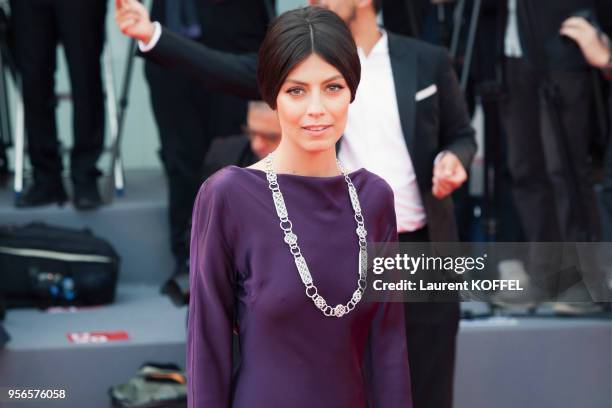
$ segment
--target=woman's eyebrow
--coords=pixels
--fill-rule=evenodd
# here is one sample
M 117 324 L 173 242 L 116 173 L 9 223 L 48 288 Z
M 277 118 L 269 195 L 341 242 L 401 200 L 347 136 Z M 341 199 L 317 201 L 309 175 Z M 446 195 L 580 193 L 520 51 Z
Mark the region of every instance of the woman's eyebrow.
M 306 86 L 309 85 L 308 83 L 304 82 L 294 79 L 289 78 L 285 81 L 288 82 L 290 82 L 295 84 L 302 85 Z M 342 78 L 342 75 L 336 75 L 334 76 L 329 78 L 323 81 L 323 83 L 325 83 Z

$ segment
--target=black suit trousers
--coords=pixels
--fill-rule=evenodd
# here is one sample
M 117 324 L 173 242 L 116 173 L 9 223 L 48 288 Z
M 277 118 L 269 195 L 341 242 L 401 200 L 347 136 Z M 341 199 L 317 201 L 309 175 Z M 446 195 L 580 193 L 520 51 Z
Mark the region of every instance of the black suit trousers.
M 566 139 L 555 129 L 549 109 L 543 102 L 540 92 L 542 81 L 523 59 L 509 58 L 505 64 L 508 95 L 501 102 L 501 117 L 507 136 L 508 165 L 513 181 L 513 192 L 522 227 L 527 241 L 536 242 L 582 241 L 598 237 L 600 228 L 598 220 L 589 157 L 590 136 L 593 130 L 590 123 L 591 118 L 592 82 L 588 71 L 556 71 L 549 74 L 559 96 L 559 112 Z M 574 176 L 568 178 L 568 171 L 574 172 Z M 562 152 L 567 149 L 569 158 Z
M 411 384 L 413 399 L 413 408 L 452 408 L 456 347 L 456 340 L 460 315 L 459 302 L 438 303 L 434 302 L 406 302 L 405 307 L 406 333 L 411 379 Z M 399 242 L 430 242 L 429 236 L 426 227 L 415 232 L 399 233 Z
M 11 7 L 15 54 L 22 80 L 29 157 L 33 167 L 35 180 L 58 180 L 61 175 L 62 166 L 57 135 L 55 112 L 56 103 L 55 92 L 56 47 L 60 42 L 63 46 L 69 70 L 73 108 L 73 125 L 74 141 L 71 154 L 71 177 L 77 181 L 89 181 L 97 175 L 96 163 L 103 148 L 104 124 L 104 102 L 102 86 L 100 58 L 103 50 L 106 7 L 108 2 L 104 0 L 11 0 Z
M 235 97 L 208 92 L 200 87 L 191 79 L 170 69 L 162 67 L 154 63 L 146 62 L 145 72 L 151 95 L 151 102 L 161 142 L 160 155 L 168 181 L 169 218 L 171 248 L 176 261 L 181 263 L 189 258 L 189 224 L 196 195 L 203 180 L 202 175 L 204 160 L 211 142 L 215 136 L 224 136 L 238 133 L 246 115 L 246 102 Z
M 603 179 L 601 183 L 602 221 L 604 228 L 603 241 L 608 242 L 612 242 L 612 138 L 608 143 L 604 160 L 604 170 Z M 612 114 L 610 116 L 612 119 Z

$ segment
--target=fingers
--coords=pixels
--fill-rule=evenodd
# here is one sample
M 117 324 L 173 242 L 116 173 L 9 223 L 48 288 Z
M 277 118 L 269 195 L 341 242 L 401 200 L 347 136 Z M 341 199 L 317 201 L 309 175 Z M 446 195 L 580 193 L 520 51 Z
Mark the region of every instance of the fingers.
M 433 171 L 435 177 L 445 177 L 443 178 L 451 177 L 456 171 L 458 166 L 461 166 L 460 162 L 454 154 L 449 152 L 445 152 L 441 157 L 438 162 L 434 166 L 434 173 Z
M 560 31 L 561 34 L 569 37 L 573 39 L 579 38 L 582 33 L 582 31 L 578 28 L 571 26 L 563 26 Z
M 454 189 L 440 184 L 434 184 L 432 188 L 432 194 L 438 199 L 442 199 L 446 197 L 451 194 Z
M 139 13 L 129 10 L 125 11 L 121 11 L 116 14 L 115 19 L 117 25 L 121 32 L 126 35 L 130 36 L 134 35 L 133 34 L 131 29 L 138 25 L 141 21 L 141 16 Z
M 116 12 L 131 10 L 137 10 L 137 8 L 140 4 L 138 1 L 134 0 L 115 0 L 115 4 Z
M 452 192 L 452 191 L 458 187 L 453 179 L 449 177 L 434 176 L 432 180 L 433 186 L 432 191 L 437 198 L 442 198 L 446 196 Z
M 128 19 L 139 20 L 141 16 L 140 13 L 133 11 L 129 10 L 127 11 L 122 11 L 116 14 L 115 18 L 117 22 L 124 21 Z
M 136 24 L 137 24 L 137 21 L 131 19 L 127 19 L 127 20 L 121 22 L 117 24 L 120 30 L 123 34 L 129 35 L 130 33 L 130 28 Z
M 461 180 L 456 177 L 450 177 L 448 178 L 434 178 L 432 181 L 434 185 L 438 186 L 443 189 L 449 189 L 453 190 L 460 186 L 462 182 L 461 181 Z
M 115 0 L 115 6 L 116 10 L 124 9 L 130 6 L 130 1 L 128 0 Z
M 587 20 L 582 17 L 571 17 L 567 19 L 562 23 L 562 26 L 571 26 L 581 28 L 587 28 L 591 26 L 591 25 Z
M 560 30 L 560 34 L 569 37 L 578 42 L 583 41 L 592 36 L 594 37 L 597 35 L 597 31 L 588 21 L 581 17 L 570 17 L 562 23 Z
M 449 195 L 458 188 L 462 185 L 465 180 L 461 181 L 456 178 L 451 179 L 434 179 L 432 188 L 432 192 L 435 197 L 439 199 L 443 198 Z
M 467 179 L 467 174 L 461 163 L 454 154 L 446 153 L 434 167 L 434 174 L 432 180 L 432 192 L 435 197 L 439 199 L 446 197 L 463 184 Z

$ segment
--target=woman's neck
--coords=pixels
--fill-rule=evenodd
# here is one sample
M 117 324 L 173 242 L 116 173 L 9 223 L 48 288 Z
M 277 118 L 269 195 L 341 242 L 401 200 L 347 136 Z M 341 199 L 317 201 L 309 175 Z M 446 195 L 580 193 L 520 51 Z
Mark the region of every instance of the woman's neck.
M 335 147 L 314 153 L 308 152 L 290 144 L 281 142 L 274 154 L 273 165 L 276 172 L 279 173 L 318 177 L 325 177 L 336 176 L 341 174 L 340 170 L 337 165 Z

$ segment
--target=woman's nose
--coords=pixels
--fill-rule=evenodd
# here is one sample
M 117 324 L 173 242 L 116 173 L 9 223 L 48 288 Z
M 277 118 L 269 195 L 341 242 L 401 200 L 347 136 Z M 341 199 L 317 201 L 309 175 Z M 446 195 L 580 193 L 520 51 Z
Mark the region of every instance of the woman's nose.
M 307 112 L 308 116 L 310 116 L 314 118 L 317 118 L 322 116 L 326 113 L 325 112 L 320 96 L 319 96 L 315 94 L 311 97 Z

